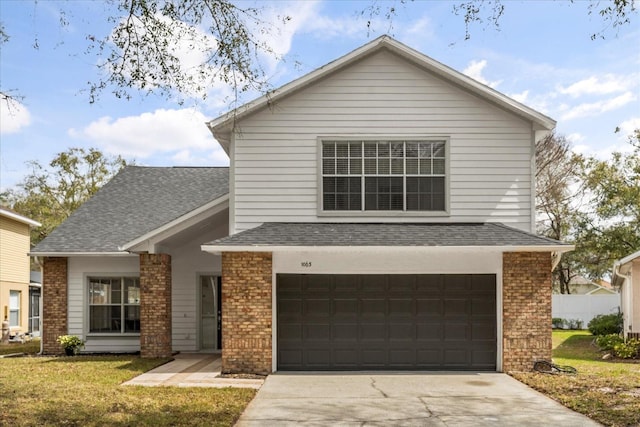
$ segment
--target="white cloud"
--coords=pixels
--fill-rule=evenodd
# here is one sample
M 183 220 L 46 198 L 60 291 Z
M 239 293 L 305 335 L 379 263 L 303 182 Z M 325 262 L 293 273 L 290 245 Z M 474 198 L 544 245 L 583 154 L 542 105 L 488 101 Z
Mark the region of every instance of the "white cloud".
M 635 117 L 621 123 L 619 126 L 620 130 L 620 133 L 625 139 L 632 135 L 635 130 L 640 128 L 640 117 Z
M 478 61 L 472 60 L 469 64 L 463 71 L 463 73 L 481 83 L 493 88 L 497 87 L 502 81 L 494 81 L 492 82 L 486 79 L 482 74 L 483 70 L 487 65 L 487 60 L 482 60 Z
M 22 104 L 17 101 L 7 99 L 3 97 L 0 100 L 0 134 L 7 134 L 16 133 L 25 127 L 29 126 L 31 122 L 31 116 L 29 110 Z
M 575 132 L 567 135 L 566 134 L 566 139 L 572 144 L 577 144 L 583 141 L 584 141 L 585 137 L 582 134 Z
M 577 118 L 597 115 L 602 113 L 620 108 L 636 100 L 638 98 L 631 91 L 605 101 L 589 103 L 583 103 L 571 109 L 565 114 L 562 116 L 562 120 L 568 120 Z
M 511 94 L 510 97 L 517 101 L 521 103 L 525 103 L 527 100 L 529 94 L 529 90 L 524 90 L 523 92 L 519 93 Z
M 144 158 L 161 153 L 178 152 L 174 156 L 174 160 L 189 159 L 188 152 L 201 150 L 205 153 L 223 152 L 208 130 L 205 124 L 206 118 L 202 113 L 191 109 L 160 109 L 153 112 L 115 119 L 108 117 L 103 117 L 91 123 L 82 129 L 71 129 L 67 132 L 73 137 L 86 139 L 95 144 L 108 153 Z
M 620 76 L 612 74 L 607 74 L 600 77 L 594 76 L 581 80 L 566 87 L 561 87 L 558 89 L 560 93 L 576 98 L 585 95 L 607 95 L 615 93 L 625 92 L 635 85 L 634 80 L 635 82 L 639 76 Z

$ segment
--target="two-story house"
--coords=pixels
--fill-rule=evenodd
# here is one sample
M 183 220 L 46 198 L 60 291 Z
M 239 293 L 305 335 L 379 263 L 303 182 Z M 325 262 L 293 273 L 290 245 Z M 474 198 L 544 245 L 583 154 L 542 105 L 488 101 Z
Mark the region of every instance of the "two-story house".
M 43 264 L 44 323 L 43 344 L 45 353 L 60 353 L 55 336 L 72 333 L 86 339 L 86 351 L 140 351 L 143 356 L 168 356 L 174 351 L 221 350 L 223 371 L 265 373 L 280 370 L 531 370 L 534 360 L 551 358 L 551 271 L 560 254 L 572 247 L 534 234 L 534 143 L 556 126 L 552 119 L 386 36 L 377 39 L 263 97 L 209 122 L 208 127 L 230 157 L 230 168 L 126 168 L 32 251 Z
M 41 224 L 14 211 L 5 207 L 0 207 L 0 307 L 2 314 L 0 321 L 8 322 L 8 329 L 2 339 L 6 340 L 11 337 L 29 332 L 31 328 L 29 324 L 30 316 L 30 260 L 29 255 L 30 247 L 30 232 L 32 227 L 39 227 Z

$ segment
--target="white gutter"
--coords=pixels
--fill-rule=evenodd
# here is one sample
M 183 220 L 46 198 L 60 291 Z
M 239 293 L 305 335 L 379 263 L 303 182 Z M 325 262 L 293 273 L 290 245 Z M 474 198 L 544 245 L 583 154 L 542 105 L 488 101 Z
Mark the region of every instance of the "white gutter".
M 405 252 L 409 252 L 422 251 L 426 252 L 441 251 L 458 251 L 463 250 L 467 251 L 480 250 L 492 252 L 546 252 L 561 253 L 571 251 L 575 248 L 573 245 L 562 245 L 552 246 L 548 245 L 534 246 L 289 246 L 267 245 L 230 245 L 226 246 L 222 245 L 211 245 L 203 244 L 200 248 L 206 252 L 218 255 L 224 252 L 298 252 L 302 251 L 309 252 L 340 252 L 344 253 L 369 251 L 374 252 L 388 251 Z
M 15 220 L 29 225 L 33 227 L 38 227 L 42 225 L 42 224 L 36 221 L 10 211 L 4 209 L 0 209 L 0 213 L 5 216 L 7 217 Z

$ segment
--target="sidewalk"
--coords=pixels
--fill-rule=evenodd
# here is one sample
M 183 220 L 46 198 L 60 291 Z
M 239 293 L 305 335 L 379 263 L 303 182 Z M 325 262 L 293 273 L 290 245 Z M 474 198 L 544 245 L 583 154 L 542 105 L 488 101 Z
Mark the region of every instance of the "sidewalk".
M 214 387 L 219 388 L 230 387 L 251 388 L 260 389 L 265 379 L 220 378 L 221 368 L 221 354 L 187 353 L 180 353 L 175 356 L 174 360 L 136 377 L 122 384 L 125 385 L 154 386 L 197 387 Z

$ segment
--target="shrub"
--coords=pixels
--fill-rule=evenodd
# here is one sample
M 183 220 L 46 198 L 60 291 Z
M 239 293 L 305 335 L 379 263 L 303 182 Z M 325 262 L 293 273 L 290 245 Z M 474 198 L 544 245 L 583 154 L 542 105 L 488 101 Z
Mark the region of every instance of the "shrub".
M 594 335 L 598 335 L 619 334 L 622 330 L 623 326 L 623 322 L 622 313 L 617 314 L 599 315 L 593 318 L 588 324 L 588 328 L 590 332 Z
M 84 341 L 78 337 L 73 335 L 64 335 L 58 337 L 57 340 L 63 348 L 67 355 L 75 355 L 79 353 L 80 349 L 84 347 Z
M 615 346 L 619 344 L 624 342 L 623 338 L 617 334 L 609 334 L 603 335 L 596 336 L 595 341 L 596 345 L 601 349 L 599 350 L 608 351 L 613 350 Z
M 634 358 L 638 356 L 640 351 L 640 340 L 636 339 L 630 339 L 625 342 L 622 342 L 615 345 L 613 349 L 614 356 L 621 358 L 626 359 Z
M 557 317 L 553 317 L 555 318 L 552 318 L 552 328 L 555 329 L 564 329 L 566 323 L 565 319 Z

